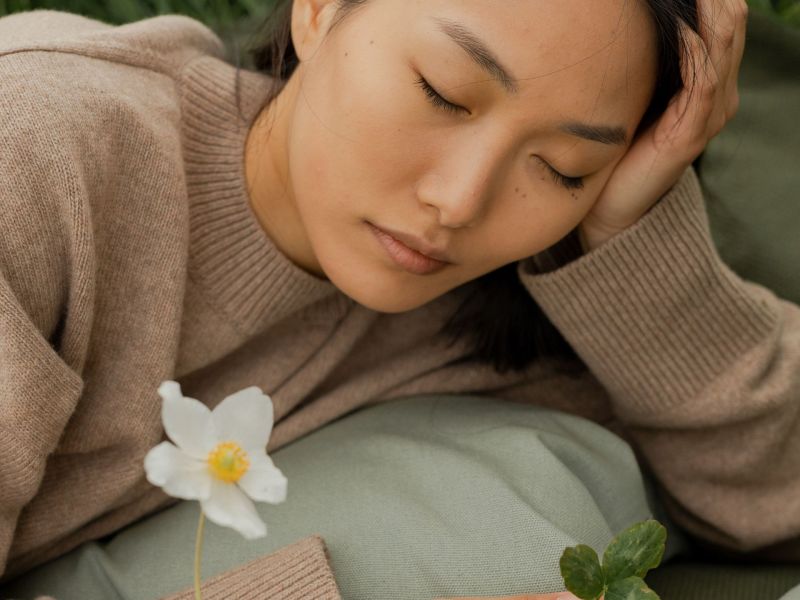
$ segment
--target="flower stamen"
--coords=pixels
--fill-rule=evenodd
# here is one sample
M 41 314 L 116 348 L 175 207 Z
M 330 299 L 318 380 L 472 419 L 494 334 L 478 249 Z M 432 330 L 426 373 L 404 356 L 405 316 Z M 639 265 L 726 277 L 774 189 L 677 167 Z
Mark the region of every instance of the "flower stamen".
M 219 443 L 214 449 L 209 452 L 207 460 L 209 469 L 214 476 L 221 480 L 229 483 L 233 483 L 239 480 L 246 472 L 250 465 L 246 452 L 236 443 L 231 441 Z

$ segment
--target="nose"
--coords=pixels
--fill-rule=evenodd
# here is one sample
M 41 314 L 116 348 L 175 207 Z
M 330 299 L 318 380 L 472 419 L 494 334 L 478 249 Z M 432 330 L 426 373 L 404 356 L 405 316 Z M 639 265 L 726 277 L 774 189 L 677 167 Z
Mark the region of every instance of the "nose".
M 455 228 L 465 228 L 474 227 L 485 214 L 491 191 L 492 172 L 497 166 L 497 156 L 492 156 L 485 149 L 481 150 L 473 146 L 467 151 L 463 151 L 461 160 L 452 160 L 444 164 L 436 165 L 435 170 L 430 170 L 417 186 L 417 196 L 421 204 L 437 209 L 438 221 L 442 227 Z

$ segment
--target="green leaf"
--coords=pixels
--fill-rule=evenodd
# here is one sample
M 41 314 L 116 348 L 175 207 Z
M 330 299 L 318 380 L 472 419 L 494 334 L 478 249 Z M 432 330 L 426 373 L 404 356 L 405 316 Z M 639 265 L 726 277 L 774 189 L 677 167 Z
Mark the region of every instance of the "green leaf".
M 651 589 L 647 585 L 644 580 L 639 577 L 633 576 L 617 580 L 609 584 L 604 600 L 660 600 L 660 597 Z
M 663 557 L 667 532 L 663 525 L 652 518 L 635 524 L 616 536 L 605 550 L 603 558 L 603 570 L 606 583 L 632 576 L 644 577 L 648 570 L 657 567 Z
M 596 552 L 589 546 L 582 544 L 574 547 L 566 547 L 560 559 L 560 569 L 567 589 L 575 595 L 584 600 L 595 600 L 604 592 L 604 580 L 603 571 Z

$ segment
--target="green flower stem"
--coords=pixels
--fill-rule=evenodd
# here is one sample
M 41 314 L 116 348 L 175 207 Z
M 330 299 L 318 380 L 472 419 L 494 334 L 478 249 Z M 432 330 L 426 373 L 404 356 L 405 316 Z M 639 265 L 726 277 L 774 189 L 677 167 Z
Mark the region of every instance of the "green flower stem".
M 202 543 L 204 524 L 204 514 L 201 507 L 197 530 L 195 550 L 194 573 L 194 578 L 195 600 L 201 600 L 201 596 L 200 583 L 201 579 L 200 570 L 201 565 Z

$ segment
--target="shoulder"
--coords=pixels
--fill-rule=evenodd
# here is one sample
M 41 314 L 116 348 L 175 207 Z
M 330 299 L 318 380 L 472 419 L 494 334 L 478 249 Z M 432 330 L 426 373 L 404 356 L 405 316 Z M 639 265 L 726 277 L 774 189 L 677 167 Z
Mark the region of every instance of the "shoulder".
M 20 201 L 27 197 L 45 203 L 48 197 L 63 203 L 67 191 L 73 196 L 81 192 L 90 197 L 93 187 L 107 187 L 115 182 L 103 178 L 119 177 L 134 165 L 179 163 L 181 111 L 177 80 L 162 68 L 132 65 L 134 56 L 145 50 L 132 43 L 122 44 L 110 31 L 117 29 L 82 17 L 54 11 L 34 11 L 17 17 L 23 29 L 32 27 L 31 20 L 42 12 L 48 25 L 63 24 L 67 33 L 56 41 L 45 34 L 40 42 L 29 33 L 17 37 L 18 44 L 0 48 L 0 141 L 5 150 L 0 155 L 0 176 Z M 112 60 L 98 48 L 120 53 L 122 47 L 132 50 L 127 61 Z M 0 20 L 0 40 L 7 25 L 5 17 Z
M 176 14 L 156 17 L 121 26 L 114 26 L 74 14 L 48 10 L 36 10 L 0 18 L 0 132 L 0 142 L 7 151 L 0 155 L 0 169 L 13 170 L 22 164 L 36 170 L 38 177 L 57 176 L 64 178 L 81 165 L 98 167 L 119 161 L 121 155 L 126 161 L 155 162 L 168 158 L 173 162 L 180 157 L 181 95 L 181 72 L 187 63 L 204 56 L 218 56 L 223 49 L 219 38 L 199 21 Z
M 108 145 L 136 137 L 149 138 L 139 144 L 174 157 L 179 154 L 180 95 L 179 82 L 183 67 L 194 59 L 204 56 L 220 56 L 224 48 L 218 37 L 199 21 L 179 15 L 164 15 L 120 26 L 114 26 L 74 14 L 48 10 L 37 10 L 0 18 L 0 129 L 0 140 L 10 150 L 0 160 L 14 160 L 14 151 L 36 161 L 86 156 L 104 149 L 104 158 L 109 160 Z M 30 148 L 37 144 L 46 148 L 47 152 L 32 152 Z
M 35 52 L 60 53 L 126 65 L 159 72 L 176 77 L 186 62 L 199 55 L 212 55 L 223 58 L 225 54 L 224 44 L 210 28 L 196 19 L 176 14 L 158 16 L 118 26 L 71 13 L 51 10 L 36 10 L 0 17 L 0 63 L 17 54 Z
M 174 39 L 176 54 L 162 60 L 150 56 L 161 45 L 167 47 L 170 30 L 214 47 L 201 25 L 188 18 L 174 17 L 138 31 L 111 26 L 74 15 L 52 11 L 34 11 L 0 19 L 0 177 L 4 210 L 0 212 L 0 268 L 18 299 L 31 314 L 45 310 L 32 304 L 42 289 L 57 288 L 65 293 L 78 275 L 75 269 L 93 269 L 95 246 L 149 229 L 155 223 L 180 223 L 186 216 L 181 143 L 180 93 L 175 80 L 185 56 L 197 56 L 197 46 L 187 55 L 185 40 Z M 54 302 L 44 320 L 52 326 L 56 310 Z

